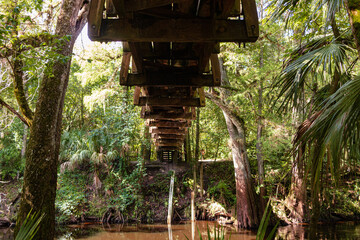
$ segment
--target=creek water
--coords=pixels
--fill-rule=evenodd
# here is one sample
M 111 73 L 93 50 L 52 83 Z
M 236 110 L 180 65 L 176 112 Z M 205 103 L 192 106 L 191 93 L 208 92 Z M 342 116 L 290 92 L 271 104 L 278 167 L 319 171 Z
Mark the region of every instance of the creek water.
M 193 225 L 189 222 L 171 225 L 172 226 L 158 224 L 124 225 L 71 225 L 67 226 L 63 233 L 58 235 L 57 240 L 64 240 L 81 239 L 86 240 L 137 240 L 175 240 L 190 239 L 199 240 L 199 231 L 205 240 L 207 238 L 207 227 L 213 232 L 215 227 L 220 227 L 216 222 L 198 221 Z M 279 227 L 277 232 L 276 239 L 302 240 L 309 239 L 322 239 L 327 240 L 336 239 L 343 239 L 360 240 L 360 223 L 352 222 L 344 222 L 330 225 L 328 224 L 319 224 L 316 230 L 310 228 L 306 225 L 298 225 Z M 256 236 L 256 232 L 247 230 L 237 230 L 232 227 L 224 227 L 225 239 L 238 240 L 255 240 Z
M 121 240 L 183 240 L 190 239 L 199 240 L 199 231 L 202 235 L 204 240 L 207 239 L 207 225 L 212 233 L 216 225 L 219 226 L 216 222 L 198 221 L 193 225 L 189 222 L 178 224 L 174 224 L 169 228 L 167 224 L 163 224 L 119 225 L 121 224 L 112 225 L 86 224 L 58 226 L 57 231 L 57 240 Z M 320 224 L 314 232 L 306 225 L 296 225 L 279 227 L 277 232 L 276 239 L 297 240 L 313 239 L 316 240 L 320 239 L 329 240 L 360 240 L 360 222 L 343 222 L 335 224 Z M 226 239 L 237 240 L 255 240 L 256 236 L 256 232 L 245 230 L 237 230 L 232 227 L 224 227 Z M 13 239 L 11 229 L 0 229 L 0 239 L 7 240 Z

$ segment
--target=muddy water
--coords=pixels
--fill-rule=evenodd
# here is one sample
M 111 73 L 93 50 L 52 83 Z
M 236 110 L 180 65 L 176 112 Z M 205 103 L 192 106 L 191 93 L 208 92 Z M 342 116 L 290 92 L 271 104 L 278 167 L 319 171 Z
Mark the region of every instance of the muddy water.
M 107 226 L 95 225 L 77 225 L 67 226 L 65 233 L 59 235 L 58 240 L 71 240 L 75 239 L 92 240 L 174 240 L 180 240 L 190 239 L 199 240 L 199 232 L 203 235 L 203 239 L 207 239 L 207 225 L 212 230 L 218 225 L 214 222 L 197 221 L 195 226 L 188 222 L 181 224 L 172 225 L 169 229 L 167 225 L 154 224 L 152 225 L 134 225 L 130 226 L 114 225 Z M 360 240 L 360 223 L 352 222 L 345 222 L 330 225 L 326 224 L 317 225 L 317 229 L 311 229 L 306 225 L 299 225 L 279 227 L 277 232 L 276 239 L 300 240 L 311 239 L 324 239 L 322 240 L 343 239 Z M 224 227 L 226 239 L 237 240 L 255 240 L 256 236 L 255 232 L 244 230 L 237 230 L 231 227 Z
M 92 240 L 163 240 L 171 240 L 190 239 L 199 240 L 199 231 L 202 235 L 203 239 L 207 239 L 207 225 L 212 232 L 217 224 L 214 222 L 198 221 L 193 225 L 189 222 L 181 224 L 172 225 L 172 226 L 158 224 L 130 226 L 114 225 L 103 226 L 93 225 L 76 225 L 68 226 L 67 232 L 57 238 L 59 240 L 81 239 Z M 231 236 L 231 239 L 244 240 L 255 240 L 256 233 L 244 230 L 242 231 L 236 232 L 234 228 L 224 227 L 226 239 Z M 93 233 L 89 236 L 76 236 L 76 233 L 72 235 L 73 230 L 78 230 L 81 229 L 92 229 Z
M 217 223 L 209 222 L 197 221 L 193 229 L 191 222 L 173 225 L 169 229 L 167 225 L 156 224 L 148 225 L 99 225 L 90 224 L 59 226 L 57 230 L 57 240 L 76 240 L 80 239 L 85 240 L 173 240 L 184 240 L 189 239 L 200 240 L 197 228 L 204 237 L 203 239 L 207 239 L 207 225 L 212 231 Z M 276 239 L 303 240 L 307 239 L 326 240 L 330 240 L 334 239 L 339 240 L 360 240 L 360 223 L 354 222 L 345 222 L 334 224 L 325 224 L 319 225 L 315 231 L 306 225 L 299 225 L 280 227 L 278 229 Z M 231 236 L 230 240 L 255 240 L 256 236 L 255 232 L 244 230 L 237 231 L 233 228 L 225 226 L 224 230 L 226 234 L 226 240 Z M 12 229 L 0 229 L 0 240 L 12 240 Z M 194 233 L 194 238 L 191 237 Z

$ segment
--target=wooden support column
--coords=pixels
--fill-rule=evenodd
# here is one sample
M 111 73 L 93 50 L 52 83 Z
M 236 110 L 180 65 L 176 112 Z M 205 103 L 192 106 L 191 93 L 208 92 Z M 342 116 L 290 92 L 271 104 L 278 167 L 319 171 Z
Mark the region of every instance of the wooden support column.
M 211 67 L 213 76 L 214 84 L 214 85 L 219 86 L 220 86 L 221 80 L 221 76 L 220 65 L 219 61 L 218 56 L 217 54 L 211 54 L 210 61 L 211 59 Z
M 100 37 L 101 25 L 103 16 L 104 6 L 105 0 L 93 0 L 90 2 L 90 6 L 88 18 L 88 35 L 91 40 L 93 40 L 99 37 Z
M 140 46 L 140 43 L 128 42 L 130 51 L 131 51 L 134 62 L 136 67 L 137 73 L 142 73 L 143 71 L 143 59 Z
M 131 52 L 123 52 L 122 63 L 121 62 L 120 77 L 120 85 L 126 85 L 127 80 L 129 72 L 129 68 L 131 56 Z
M 141 89 L 140 87 L 136 86 L 134 92 L 134 99 L 133 97 L 134 101 L 133 100 L 134 104 L 135 105 L 139 105 L 139 101 L 140 97 Z

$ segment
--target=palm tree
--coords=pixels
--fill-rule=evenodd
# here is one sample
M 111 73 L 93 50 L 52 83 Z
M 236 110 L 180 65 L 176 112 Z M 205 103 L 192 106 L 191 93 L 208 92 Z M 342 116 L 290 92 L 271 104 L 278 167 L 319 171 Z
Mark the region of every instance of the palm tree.
M 330 23 L 333 35 L 325 35 L 310 41 L 297 49 L 291 54 L 282 71 L 275 86 L 281 88 L 279 99 L 283 96 L 282 109 L 288 109 L 292 107 L 299 107 L 304 108 L 304 91 L 312 91 L 313 95 L 306 105 L 309 115 L 299 127 L 295 138 L 294 151 L 298 161 L 303 163 L 306 146 L 311 154 L 306 155 L 310 158 L 312 199 L 313 209 L 312 222 L 316 222 L 319 214 L 320 177 L 324 160 L 328 163 L 334 179 L 338 179 L 341 159 L 345 150 L 352 156 L 359 156 L 359 129 L 360 111 L 359 98 L 360 82 L 359 77 L 353 77 L 351 73 L 357 60 L 353 50 L 355 46 L 360 55 L 360 49 L 358 45 L 358 36 L 354 32 L 354 20 L 351 11 L 356 11 L 356 7 L 348 3 L 352 1 L 330 0 L 309 1 L 305 0 L 279 0 L 272 3 L 276 6 L 273 17 L 277 17 L 288 12 L 286 22 L 293 16 L 296 9 L 307 4 L 314 10 L 321 10 L 325 5 L 328 9 L 326 19 Z M 348 11 L 350 19 L 349 29 L 352 28 L 353 36 L 348 35 L 350 31 L 344 31 L 341 35 L 336 23 L 334 14 L 345 9 Z M 310 16 L 308 23 L 318 13 L 314 12 Z M 317 85 L 322 85 L 321 89 L 317 91 Z M 351 10 L 349 14 L 349 6 Z

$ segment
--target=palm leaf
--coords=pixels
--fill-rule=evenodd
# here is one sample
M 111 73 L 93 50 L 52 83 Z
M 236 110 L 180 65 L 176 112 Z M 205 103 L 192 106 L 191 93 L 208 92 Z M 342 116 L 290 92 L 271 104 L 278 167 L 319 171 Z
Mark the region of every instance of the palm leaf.
M 327 146 L 330 150 L 331 158 L 332 172 L 334 177 L 337 178 L 340 161 L 342 154 L 342 150 L 348 146 L 353 156 L 359 156 L 359 152 L 358 147 L 360 143 L 359 128 L 360 130 L 360 77 L 358 76 L 345 84 L 340 88 L 325 101 L 318 117 L 312 122 L 310 126 L 305 132 L 302 137 L 298 138 L 297 143 L 300 141 L 318 141 L 318 143 L 322 153 L 324 153 Z M 319 149 L 316 150 L 320 153 Z M 320 164 L 316 164 L 318 167 Z
M 325 37 L 311 42 L 306 45 L 308 47 L 303 47 L 294 51 L 294 52 L 286 64 L 274 86 L 274 88 L 281 88 L 277 101 L 280 97 L 284 96 L 284 99 L 281 104 L 280 109 L 284 110 L 290 107 L 297 107 L 299 103 L 299 100 L 306 86 L 309 79 L 309 75 L 315 73 L 325 79 L 329 79 L 328 82 L 332 79 L 332 75 L 335 68 L 341 74 L 346 73 L 346 66 L 348 62 L 347 53 L 352 50 L 350 47 L 344 44 L 335 42 L 332 38 L 330 42 L 328 37 Z
M 33 214 L 30 213 L 33 211 L 30 211 L 24 221 L 20 228 L 18 233 L 16 236 L 15 240 L 29 240 L 33 239 L 40 227 L 40 223 L 44 217 L 46 215 L 44 214 L 40 215 L 39 213 Z

